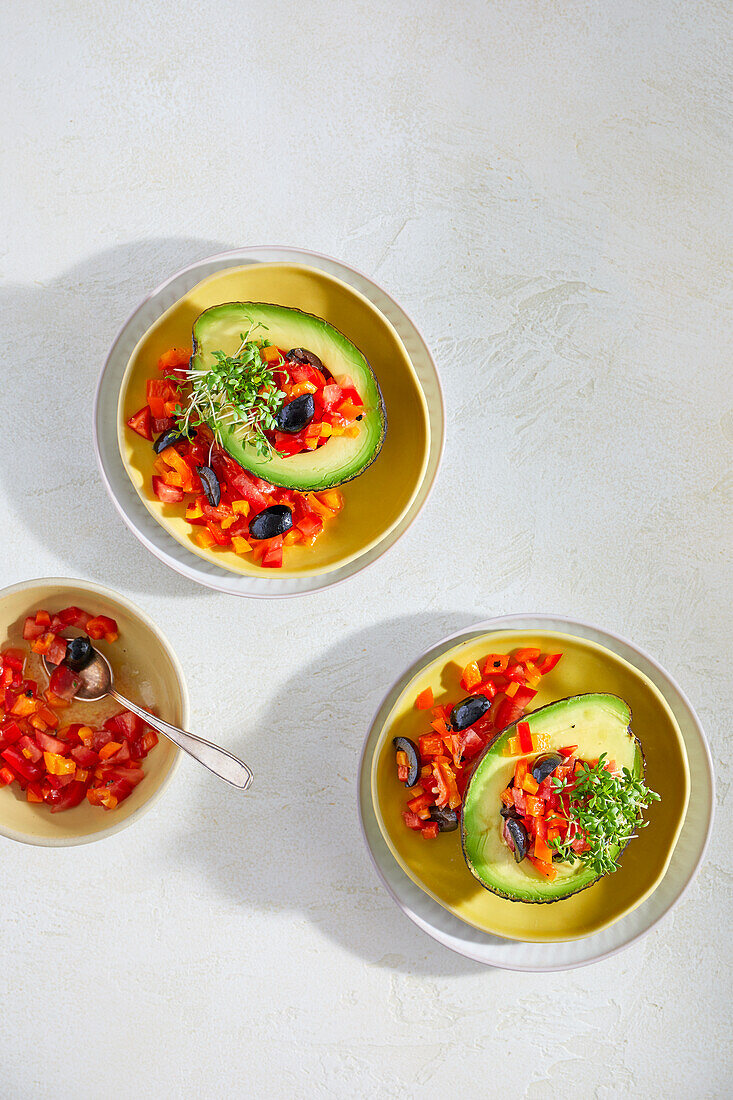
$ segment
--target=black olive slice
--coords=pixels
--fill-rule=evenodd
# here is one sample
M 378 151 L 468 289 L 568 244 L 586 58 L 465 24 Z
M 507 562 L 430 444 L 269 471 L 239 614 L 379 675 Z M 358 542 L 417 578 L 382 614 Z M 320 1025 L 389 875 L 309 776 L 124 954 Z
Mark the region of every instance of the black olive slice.
M 94 655 L 94 649 L 88 636 L 84 635 L 71 639 L 67 642 L 66 655 L 63 662 L 70 668 L 75 671 L 81 671 L 92 659 Z
M 484 695 L 473 695 L 462 700 L 453 707 L 450 716 L 450 723 L 453 731 L 461 731 L 476 723 L 479 719 L 485 715 L 490 708 L 491 704 L 490 700 Z
M 197 466 L 196 469 L 199 475 L 204 493 L 209 503 L 212 507 L 217 507 L 221 499 L 221 487 L 217 476 L 214 470 L 208 466 Z
M 536 781 L 540 783 L 553 774 L 557 767 L 564 762 L 564 758 L 560 754 L 554 753 L 548 753 L 536 758 L 532 766 L 532 774 Z
M 186 433 L 174 428 L 165 432 L 154 442 L 153 447 L 154 451 L 158 453 L 170 446 L 174 445 L 182 441 L 195 437 L 196 433 L 195 429 L 191 429 Z
M 405 782 L 405 787 L 413 787 L 417 782 L 419 777 L 420 765 L 419 756 L 417 748 L 413 741 L 405 737 L 397 737 L 392 739 L 396 750 L 406 753 L 409 771 L 407 779 Z
M 281 406 L 277 416 L 277 427 L 282 432 L 294 434 L 300 431 L 309 424 L 315 414 L 315 405 L 312 393 L 306 393 Z
M 265 540 L 284 534 L 293 527 L 292 510 L 284 505 L 272 505 L 259 513 L 252 519 L 249 525 L 249 535 L 256 540 Z
M 521 821 L 513 817 L 505 818 L 505 830 L 509 837 L 515 860 L 519 864 L 526 856 L 529 849 L 529 839 L 527 831 L 525 827 Z
M 315 368 L 323 371 L 323 364 L 318 356 L 304 348 L 293 348 L 285 354 L 285 359 L 288 360 L 310 365 Z
M 449 807 L 436 807 L 430 807 L 430 819 L 438 823 L 439 831 L 444 832 L 454 831 L 458 826 L 458 817 L 455 811 Z

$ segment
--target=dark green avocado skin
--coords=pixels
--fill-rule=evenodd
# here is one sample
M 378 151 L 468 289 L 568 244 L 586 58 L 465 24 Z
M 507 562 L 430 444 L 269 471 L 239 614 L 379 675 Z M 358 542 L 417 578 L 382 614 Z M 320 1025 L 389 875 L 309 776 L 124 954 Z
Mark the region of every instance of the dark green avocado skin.
M 467 866 L 475 879 L 484 889 L 508 901 L 520 904 L 553 904 L 574 896 L 596 884 L 604 876 L 600 875 L 569 893 L 558 897 L 546 897 L 522 898 L 515 896 L 495 885 L 488 885 L 478 874 L 466 849 L 465 809 L 466 794 L 460 810 L 460 832 L 462 853 Z M 498 743 L 507 737 L 510 731 L 516 726 L 516 722 L 498 732 L 474 761 L 466 788 L 467 793 L 472 779 L 480 764 Z M 645 760 L 641 744 L 637 736 L 632 736 L 637 758 L 640 762 L 641 774 L 644 774 Z M 537 716 L 557 706 L 556 702 L 537 709 L 524 717 Z M 628 841 L 618 852 L 617 863 L 628 845 Z M 541 891 L 543 882 L 539 881 L 535 888 Z M 580 701 L 583 696 L 571 697 Z M 571 700 L 562 700 L 559 702 L 568 702 Z

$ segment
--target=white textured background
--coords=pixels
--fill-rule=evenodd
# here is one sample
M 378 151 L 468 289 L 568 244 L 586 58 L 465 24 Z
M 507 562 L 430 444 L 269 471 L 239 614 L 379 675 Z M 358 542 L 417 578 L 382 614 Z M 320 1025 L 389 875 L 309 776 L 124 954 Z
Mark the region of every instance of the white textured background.
M 5 1097 L 370 1097 L 693 1098 L 729 1096 L 730 928 L 730 588 L 723 568 L 731 531 L 730 297 L 729 5 L 711 0 L 295 2 L 26 2 L 3 5 L 2 276 L 2 583 L 52 574 L 88 576 L 129 593 L 168 631 L 189 675 L 195 729 L 241 751 L 255 768 L 258 786 L 244 800 L 185 762 L 165 801 L 133 829 L 98 845 L 58 852 L 0 843 L 0 1093 Z M 720 800 L 717 837 L 692 894 L 650 937 L 618 957 L 573 974 L 536 977 L 482 969 L 432 944 L 398 912 L 374 877 L 357 829 L 354 776 L 363 731 L 386 685 L 428 644 L 471 620 L 511 610 L 555 610 L 623 632 L 656 655 L 687 690 L 706 724 L 716 761 Z M 436 353 L 449 407 L 449 441 L 440 483 L 423 515 L 397 547 L 359 579 L 317 597 L 263 605 L 199 590 L 154 561 L 120 523 L 99 482 L 90 439 L 92 389 L 113 334 L 144 293 L 177 267 L 221 248 L 257 243 L 297 244 L 334 254 L 371 274 L 408 308 Z

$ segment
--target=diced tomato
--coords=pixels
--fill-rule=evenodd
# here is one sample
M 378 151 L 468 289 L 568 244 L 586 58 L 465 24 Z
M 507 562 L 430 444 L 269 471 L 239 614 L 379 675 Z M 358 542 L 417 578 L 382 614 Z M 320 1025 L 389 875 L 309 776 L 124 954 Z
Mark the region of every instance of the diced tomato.
M 65 658 L 66 654 L 67 642 L 64 638 L 53 635 L 53 639 L 47 651 L 46 655 L 50 663 L 56 665 L 60 664 Z
M 402 815 L 406 826 L 411 829 L 420 831 L 422 829 L 424 822 L 417 814 L 409 811 L 403 811 Z
M 524 686 L 518 686 L 516 691 L 513 696 L 513 701 L 516 707 L 524 711 L 530 702 L 533 700 L 537 693 L 534 689 Z
M 152 427 L 152 415 L 150 407 L 147 404 L 127 420 L 127 426 L 132 430 L 147 440 L 152 440 L 153 436 Z
M 17 742 L 23 734 L 23 730 L 18 721 L 10 717 L 6 717 L 0 726 L 0 749 Z
M 23 632 L 23 638 L 26 640 L 33 640 L 41 637 L 46 631 L 44 625 L 37 623 L 34 616 L 28 616 L 25 620 Z
M 526 815 L 526 803 L 525 801 L 526 797 L 525 793 L 522 789 L 515 786 L 511 788 L 515 806 L 518 812 L 522 815 Z
M 44 800 L 51 808 L 53 814 L 71 809 L 79 805 L 85 799 L 86 787 L 84 782 L 72 781 L 67 785 L 56 790 L 51 790 L 44 796 Z
M 439 833 L 439 826 L 437 822 L 431 822 L 421 828 L 422 836 L 426 839 L 436 839 Z
M 38 731 L 35 738 L 41 750 L 60 755 L 65 755 L 69 750 L 69 746 L 66 742 L 43 731 Z
M 517 706 L 511 698 L 504 697 L 499 706 L 495 721 L 496 728 L 501 730 L 517 721 L 521 716 L 523 712 L 521 708 Z
M 148 379 L 146 393 L 149 408 L 153 418 L 160 418 L 172 415 L 176 406 L 180 401 L 180 396 L 176 387 L 166 380 Z
M 485 743 L 475 730 L 469 729 L 462 733 L 462 757 L 466 760 L 470 760 L 480 752 L 484 748 Z
M 159 500 L 164 503 L 180 503 L 183 499 L 184 495 L 182 490 L 174 486 L 167 485 L 161 476 L 156 475 L 152 475 L 152 485 L 153 491 Z
M 73 699 L 80 685 L 80 680 L 77 674 L 63 664 L 56 667 L 51 675 L 49 683 L 49 690 L 54 696 L 60 699 L 69 701 Z
M 85 768 L 92 768 L 97 765 L 99 761 L 99 757 L 98 753 L 84 745 L 78 745 L 71 749 L 71 757 L 80 765 Z
M 6 786 L 12 782 L 15 777 L 8 767 L 4 766 L 0 768 L 0 786 Z
M 559 754 L 567 758 L 571 757 L 577 752 L 578 746 L 574 745 L 572 746 L 568 746 L 558 749 Z

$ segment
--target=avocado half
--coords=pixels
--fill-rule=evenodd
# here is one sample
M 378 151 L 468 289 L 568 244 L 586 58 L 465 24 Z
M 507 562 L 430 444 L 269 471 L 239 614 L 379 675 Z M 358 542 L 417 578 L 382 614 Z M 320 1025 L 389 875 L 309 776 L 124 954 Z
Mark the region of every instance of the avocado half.
M 379 454 L 386 430 L 386 415 L 380 387 L 364 355 L 340 332 L 325 320 L 293 308 L 273 304 L 250 302 L 233 302 L 211 307 L 199 315 L 193 326 L 193 354 L 190 365 L 194 369 L 207 369 L 211 364 L 216 350 L 232 355 L 241 344 L 241 334 L 247 332 L 253 324 L 263 325 L 252 335 L 264 338 L 282 349 L 304 348 L 318 356 L 337 382 L 341 376 L 349 376 L 365 407 L 357 437 L 337 436 L 315 450 L 287 457 L 273 454 L 263 456 L 244 438 L 240 429 L 221 429 L 222 445 L 243 468 L 277 486 L 304 491 L 317 491 L 335 486 L 359 476 Z
M 561 900 L 589 887 L 601 877 L 583 863 L 556 863 L 557 877 L 552 881 L 543 878 L 527 859 L 517 864 L 502 836 L 503 820 L 500 815 L 501 794 L 511 779 L 520 756 L 503 755 L 507 741 L 517 734 L 515 722 L 503 731 L 477 760 L 465 792 L 461 818 L 461 834 L 464 857 L 469 869 L 483 887 L 509 900 L 534 903 L 545 903 Z M 525 716 L 534 740 L 541 734 L 543 747 L 529 756 L 577 744 L 580 758 L 596 760 L 603 752 L 621 768 L 627 768 L 634 777 L 641 778 L 644 772 L 644 760 L 640 744 L 630 729 L 631 711 L 626 701 L 612 694 L 585 694 L 555 702 Z M 621 852 L 618 847 L 612 854 L 616 859 Z

